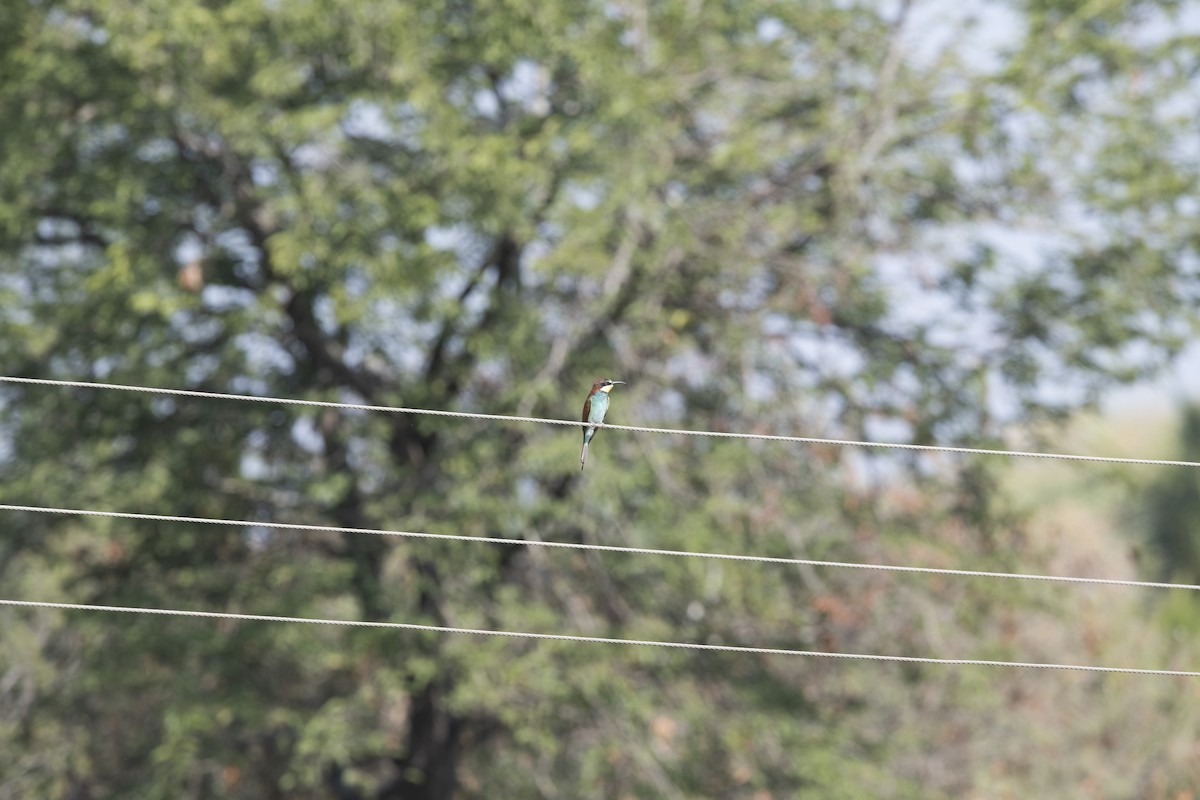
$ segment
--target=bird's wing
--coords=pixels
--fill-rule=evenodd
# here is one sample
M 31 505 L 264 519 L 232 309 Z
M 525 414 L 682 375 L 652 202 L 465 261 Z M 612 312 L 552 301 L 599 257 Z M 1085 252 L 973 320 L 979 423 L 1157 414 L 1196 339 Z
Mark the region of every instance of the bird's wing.
M 582 422 L 589 422 L 589 419 L 591 411 L 591 396 L 589 395 L 584 404 L 583 407 L 581 419 Z

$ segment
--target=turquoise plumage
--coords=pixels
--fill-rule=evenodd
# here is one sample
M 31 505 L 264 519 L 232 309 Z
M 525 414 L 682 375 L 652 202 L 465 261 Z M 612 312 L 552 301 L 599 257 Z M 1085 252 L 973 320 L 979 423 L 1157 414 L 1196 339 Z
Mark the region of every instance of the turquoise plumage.
M 610 399 L 609 394 L 615 385 L 625 384 L 625 381 L 615 381 L 607 379 L 599 379 L 593 385 L 583 406 L 581 421 L 592 424 L 602 424 L 608 409 Z M 583 432 L 583 446 L 581 454 L 581 472 L 585 464 L 589 444 L 594 437 L 598 428 L 587 426 Z

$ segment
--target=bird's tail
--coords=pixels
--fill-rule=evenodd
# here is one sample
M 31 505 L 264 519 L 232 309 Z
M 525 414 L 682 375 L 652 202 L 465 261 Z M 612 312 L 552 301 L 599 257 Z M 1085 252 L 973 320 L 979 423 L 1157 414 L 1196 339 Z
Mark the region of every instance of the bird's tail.
M 588 447 L 588 443 L 586 441 L 583 445 L 581 455 L 581 472 L 584 468 Z

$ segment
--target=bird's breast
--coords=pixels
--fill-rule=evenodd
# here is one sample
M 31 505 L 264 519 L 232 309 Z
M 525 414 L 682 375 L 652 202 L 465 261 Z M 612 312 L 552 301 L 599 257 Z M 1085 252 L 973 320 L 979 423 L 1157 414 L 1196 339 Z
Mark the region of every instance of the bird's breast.
M 609 404 L 609 398 L 607 394 L 601 393 L 597 393 L 591 397 L 590 410 L 588 417 L 589 421 L 594 422 L 602 422 L 605 415 Z

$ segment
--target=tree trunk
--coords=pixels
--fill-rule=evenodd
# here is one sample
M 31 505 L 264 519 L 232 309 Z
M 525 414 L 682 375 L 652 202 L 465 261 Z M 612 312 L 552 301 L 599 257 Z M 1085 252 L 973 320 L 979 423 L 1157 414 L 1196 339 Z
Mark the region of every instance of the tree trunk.
M 446 708 L 442 685 L 434 681 L 413 697 L 408 736 L 409 744 L 407 756 L 396 761 L 401 775 L 381 790 L 378 796 L 381 800 L 451 800 L 456 788 L 464 721 Z

